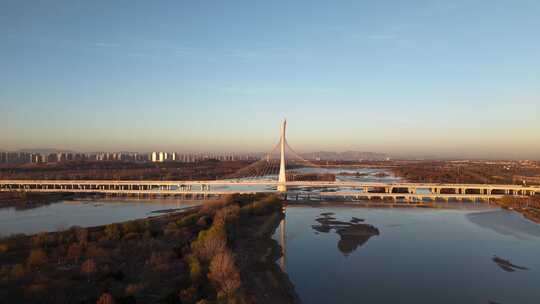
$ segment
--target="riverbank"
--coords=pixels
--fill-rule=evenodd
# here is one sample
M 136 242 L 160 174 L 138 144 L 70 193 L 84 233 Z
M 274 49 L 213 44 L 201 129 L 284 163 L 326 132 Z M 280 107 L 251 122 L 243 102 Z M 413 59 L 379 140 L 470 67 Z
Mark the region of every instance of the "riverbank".
M 530 197 L 520 197 L 506 196 L 496 202 L 502 209 L 512 210 L 521 214 L 527 219 L 536 223 L 540 224 L 540 197 L 536 196 Z
M 529 208 L 529 209 L 524 210 L 522 213 L 524 216 L 526 218 L 539 224 L 540 224 L 540 210 L 536 209 Z
M 499 208 L 498 205 L 483 203 L 441 202 L 410 203 L 396 203 L 389 201 L 368 201 L 370 200 L 362 201 L 341 201 L 337 200 L 329 201 L 322 201 L 301 200 L 297 201 L 291 201 L 287 202 L 287 206 L 298 207 L 302 206 L 317 207 L 344 207 L 348 208 L 352 207 L 363 208 L 379 208 L 383 209 L 390 208 L 400 208 L 407 209 L 416 208 L 439 209 L 477 209 L 481 210 Z
M 237 195 L 206 203 L 200 207 L 144 219 L 88 228 L 73 228 L 66 231 L 44 233 L 28 236 L 17 235 L 0 240 L 0 298 L 9 302 L 40 303 L 95 303 L 100 299 L 113 299 L 118 303 L 275 303 L 275 298 L 280 303 L 297 303 L 292 285 L 275 264 L 280 252 L 279 247 L 270 237 L 282 216 L 281 209 L 282 202 L 276 197 L 267 195 L 241 196 Z M 258 280 L 264 284 L 252 284 Z
M 540 224 L 540 210 L 532 208 L 520 208 L 522 207 L 511 208 L 501 207 L 504 209 L 511 210 L 520 213 L 525 219 L 529 220 L 538 224 Z
M 287 274 L 281 270 L 277 263 L 278 259 L 282 257 L 280 245 L 271 237 L 284 217 L 283 213 L 277 212 L 268 217 L 252 219 L 242 230 L 233 246 L 233 251 L 237 253 L 241 262 L 240 271 L 244 287 L 249 297 L 253 303 L 301 303 Z
M 73 198 L 76 195 L 67 193 L 43 193 L 21 192 L 17 192 L 0 192 L 0 208 L 5 207 L 14 207 L 18 209 L 23 209 L 34 208 L 49 204 L 65 199 Z

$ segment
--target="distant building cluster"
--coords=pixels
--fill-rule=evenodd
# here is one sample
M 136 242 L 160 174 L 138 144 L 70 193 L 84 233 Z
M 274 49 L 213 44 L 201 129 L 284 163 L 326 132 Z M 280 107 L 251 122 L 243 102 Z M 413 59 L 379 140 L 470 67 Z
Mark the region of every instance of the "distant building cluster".
M 179 162 L 190 163 L 213 159 L 221 161 L 234 161 L 245 160 L 252 161 L 261 159 L 261 155 L 257 154 L 221 153 L 188 153 L 166 152 L 153 152 L 149 153 L 129 152 L 105 152 L 83 153 L 61 152 L 38 153 L 32 152 L 0 152 L 0 164 L 48 163 L 54 163 L 74 161 L 117 161 L 140 162 Z
M 27 152 L 0 152 L 0 163 L 18 164 L 25 163 L 54 163 L 70 161 L 147 161 L 149 156 L 145 153 L 119 152 L 108 153 L 110 152 L 86 153 L 56 152 L 43 153 Z
M 226 153 L 188 153 L 166 152 L 152 152 L 149 156 L 150 161 L 155 162 L 177 162 L 190 163 L 208 160 L 231 161 L 238 161 L 242 160 L 249 161 L 257 160 L 261 159 L 261 155 L 257 154 L 248 154 Z
M 32 156 L 33 155 L 29 153 L 9 152 L 0 152 L 0 163 L 26 163 L 31 162 Z

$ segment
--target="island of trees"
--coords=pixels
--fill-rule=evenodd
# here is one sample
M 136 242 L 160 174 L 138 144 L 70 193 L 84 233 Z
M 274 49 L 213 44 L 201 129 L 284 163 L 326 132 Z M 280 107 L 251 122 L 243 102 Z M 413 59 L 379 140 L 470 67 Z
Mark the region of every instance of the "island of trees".
M 275 262 L 280 257 L 280 247 L 271 237 L 283 216 L 281 199 L 272 195 L 234 195 L 179 213 L 168 214 L 156 217 L 90 228 L 73 227 L 69 230 L 31 235 L 14 235 L 0 240 L 0 299 L 13 303 L 248 303 L 294 303 L 298 301 L 288 277 L 278 267 Z

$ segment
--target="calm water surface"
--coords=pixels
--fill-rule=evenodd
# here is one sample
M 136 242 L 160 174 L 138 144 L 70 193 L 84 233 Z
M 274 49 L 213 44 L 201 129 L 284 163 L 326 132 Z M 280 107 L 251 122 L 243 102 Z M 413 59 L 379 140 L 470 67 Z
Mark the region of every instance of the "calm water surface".
M 75 225 L 85 227 L 103 225 L 151 216 L 159 214 L 152 212 L 169 209 L 180 209 L 200 204 L 196 202 L 169 199 L 145 200 L 97 200 L 67 200 L 35 208 L 29 209 L 18 210 L 14 208 L 0 208 L 0 234 L 4 236 L 17 233 L 23 233 L 30 234 L 45 231 L 53 231 L 68 228 Z
M 350 207 L 297 207 L 287 207 L 285 228 L 286 244 L 285 267 L 303 303 L 536 303 L 540 303 L 540 226 L 524 219 L 517 213 L 499 210 L 374 209 Z M 332 212 L 335 219 L 349 222 L 352 216 L 366 220 L 360 224 L 370 224 L 379 229 L 379 235 L 341 238 L 333 229 L 326 233 L 315 230 L 320 224 L 315 220 L 327 212 Z M 516 265 L 529 268 L 525 270 L 516 269 L 505 270 L 492 259 L 495 255 Z M 274 237 L 279 241 L 281 232 L 279 228 Z

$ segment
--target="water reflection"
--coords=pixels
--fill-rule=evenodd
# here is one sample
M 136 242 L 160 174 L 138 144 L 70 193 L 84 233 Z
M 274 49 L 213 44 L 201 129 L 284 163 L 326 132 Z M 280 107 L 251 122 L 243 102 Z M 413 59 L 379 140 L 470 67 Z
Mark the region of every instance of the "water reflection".
M 344 205 L 288 205 L 286 212 L 286 230 L 276 231 L 275 239 L 286 245 L 286 258 L 280 260 L 303 303 L 444 303 L 525 303 L 536 304 L 540 298 L 540 290 L 537 286 L 540 279 L 540 236 L 539 225 L 531 223 L 518 214 L 504 211 L 479 211 L 477 206 L 472 209 L 423 209 L 361 208 Z M 365 225 L 372 224 L 379 232 L 351 234 L 337 232 L 353 225 Z
M 284 216 L 280 223 L 279 227 L 280 237 L 279 242 L 281 249 L 281 256 L 279 260 L 279 265 L 282 271 L 286 272 L 286 220 Z
M 337 244 L 337 247 L 344 256 L 347 256 L 359 247 L 363 245 L 372 237 L 379 234 L 379 230 L 374 226 L 366 224 L 360 224 L 365 220 L 354 217 L 353 216 L 349 222 L 340 221 L 333 217 L 334 213 L 330 212 L 321 213 L 321 214 L 314 220 L 320 224 L 311 226 L 315 233 L 328 233 L 332 231 L 338 234 L 340 238 Z
M 516 265 L 512 263 L 508 260 L 503 259 L 497 256 L 494 256 L 492 259 L 500 268 L 507 272 L 513 272 L 517 270 L 529 270 L 529 268 L 521 266 Z

